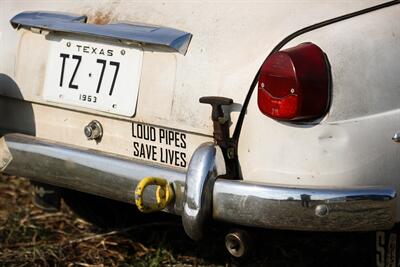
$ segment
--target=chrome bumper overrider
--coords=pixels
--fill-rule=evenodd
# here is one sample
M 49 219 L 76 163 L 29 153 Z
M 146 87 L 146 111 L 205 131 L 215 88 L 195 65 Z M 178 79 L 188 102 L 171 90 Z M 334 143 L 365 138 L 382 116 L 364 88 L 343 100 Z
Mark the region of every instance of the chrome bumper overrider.
M 165 211 L 182 216 L 185 231 L 194 239 L 200 239 L 204 222 L 209 218 L 241 225 L 269 228 L 322 231 L 365 231 L 391 228 L 395 221 L 396 191 L 389 187 L 371 187 L 344 189 L 319 189 L 283 187 L 217 178 L 224 172 L 223 161 L 218 148 L 211 143 L 202 144 L 193 155 L 187 173 L 141 161 L 123 158 L 93 150 L 89 150 L 18 134 L 10 134 L 3 137 L 13 158 L 11 162 L 5 170 L 6 173 L 28 177 L 34 180 L 98 195 L 125 202 L 134 203 L 134 190 L 139 181 L 145 177 L 151 176 L 165 178 L 172 184 L 175 192 L 175 201 Z M 154 194 L 149 193 L 143 200 L 151 202 Z

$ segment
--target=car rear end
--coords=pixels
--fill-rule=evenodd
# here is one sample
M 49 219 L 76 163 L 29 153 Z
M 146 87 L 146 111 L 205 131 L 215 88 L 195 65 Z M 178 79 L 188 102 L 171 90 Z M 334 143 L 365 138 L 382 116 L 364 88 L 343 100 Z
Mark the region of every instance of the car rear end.
M 4 172 L 28 177 L 33 180 L 126 202 L 181 215 L 186 233 L 195 240 L 201 238 L 209 218 L 236 224 L 269 228 L 323 231 L 369 231 L 389 228 L 399 220 L 396 201 L 399 146 L 391 139 L 398 131 L 399 54 L 398 1 L 337 2 L 333 1 L 279 3 L 272 1 L 248 3 L 190 3 L 84 2 L 80 3 L 32 1 L 28 3 L 1 2 L 0 123 L 4 140 L 13 158 Z M 144 188 L 156 184 L 159 191 L 144 195 Z M 199 103 L 199 98 L 213 95 L 205 101 L 212 106 Z M 166 195 L 171 190 L 173 197 L 167 201 Z

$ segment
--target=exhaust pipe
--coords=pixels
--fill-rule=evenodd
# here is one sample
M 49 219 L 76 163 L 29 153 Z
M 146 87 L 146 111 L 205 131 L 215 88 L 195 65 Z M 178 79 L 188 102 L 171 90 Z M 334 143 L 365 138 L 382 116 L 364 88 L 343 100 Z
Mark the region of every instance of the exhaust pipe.
M 228 252 L 233 256 L 237 258 L 240 258 L 245 256 L 249 253 L 252 241 L 250 236 L 249 233 L 245 230 L 231 230 L 225 237 L 225 245 Z

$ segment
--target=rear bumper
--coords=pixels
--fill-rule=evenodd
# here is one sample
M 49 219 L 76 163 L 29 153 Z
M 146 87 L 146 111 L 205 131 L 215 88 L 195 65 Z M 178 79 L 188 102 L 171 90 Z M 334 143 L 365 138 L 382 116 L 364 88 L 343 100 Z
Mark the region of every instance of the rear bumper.
M 221 173 L 222 156 L 218 156 L 218 150 L 211 142 L 200 146 L 193 156 L 187 173 L 140 161 L 57 143 L 19 134 L 10 134 L 3 137 L 13 159 L 5 169 L 6 173 L 27 177 L 38 181 L 89 193 L 129 203 L 134 203 L 134 190 L 139 181 L 145 177 L 151 176 L 165 178 L 174 186 L 175 200 L 165 211 L 182 216 L 185 229 L 193 239 L 197 239 L 205 218 L 211 217 L 216 220 L 242 225 L 269 228 L 299 230 L 324 231 L 367 231 L 389 229 L 394 224 L 396 216 L 396 191 L 388 187 L 371 187 L 338 189 L 316 188 L 300 188 L 280 187 L 233 180 L 227 180 L 216 177 Z M 150 195 L 144 201 L 154 201 Z

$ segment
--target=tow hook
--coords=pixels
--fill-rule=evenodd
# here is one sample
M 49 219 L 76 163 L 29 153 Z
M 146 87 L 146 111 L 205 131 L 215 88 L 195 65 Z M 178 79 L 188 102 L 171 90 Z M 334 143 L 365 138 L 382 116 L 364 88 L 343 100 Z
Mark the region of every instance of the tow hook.
M 146 177 L 140 181 L 135 190 L 135 202 L 137 207 L 140 211 L 144 213 L 148 213 L 162 210 L 167 207 L 167 206 L 174 198 L 174 192 L 172 187 L 166 179 L 159 178 L 153 177 Z M 150 206 L 146 206 L 143 201 L 143 194 L 146 187 L 152 185 L 157 186 L 156 195 L 156 203 Z

